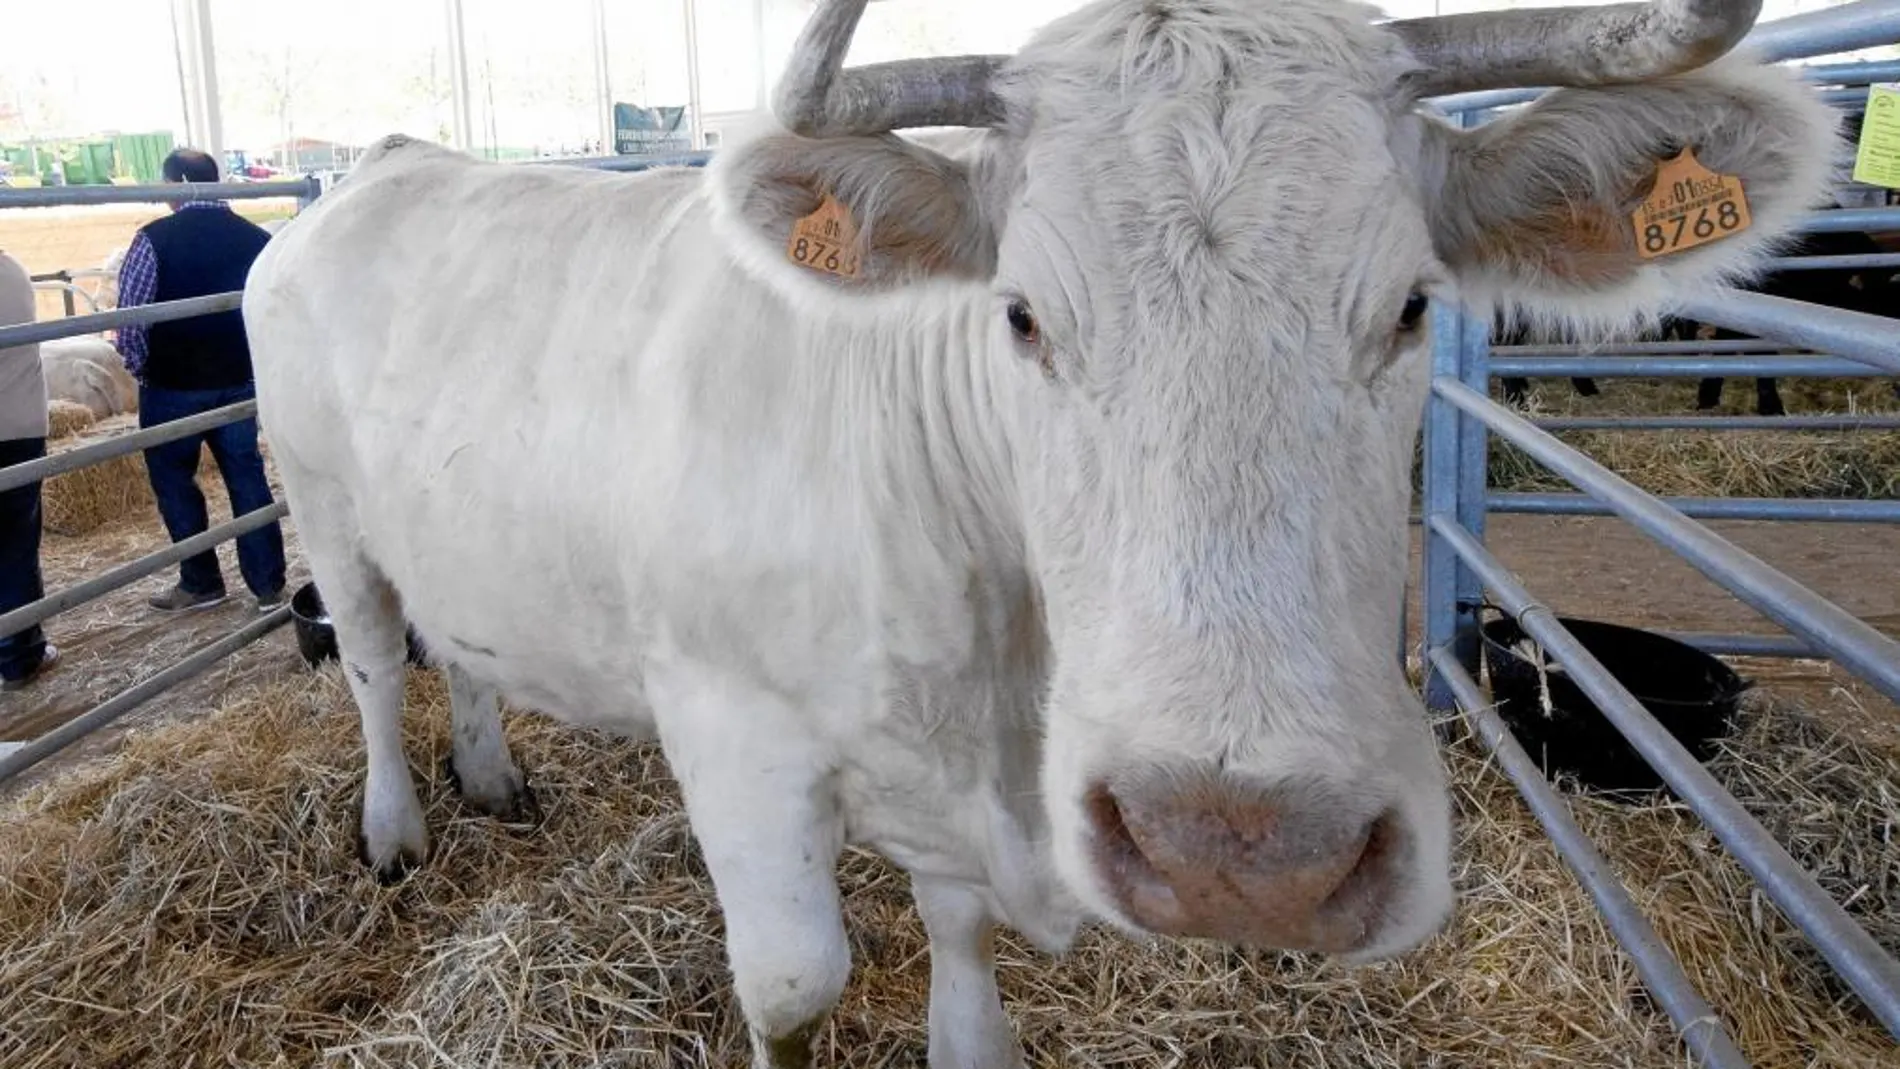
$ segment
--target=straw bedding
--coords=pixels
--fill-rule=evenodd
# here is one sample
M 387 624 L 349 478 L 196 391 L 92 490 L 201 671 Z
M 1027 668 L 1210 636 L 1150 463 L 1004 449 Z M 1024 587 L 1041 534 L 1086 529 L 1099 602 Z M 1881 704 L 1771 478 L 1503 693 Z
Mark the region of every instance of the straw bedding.
M 117 457 L 51 478 L 43 482 L 42 503 L 46 531 L 69 537 L 87 534 L 120 517 L 136 511 L 151 511 L 155 507 L 142 456 L 135 454 Z M 48 454 L 55 455 L 137 429 L 137 415 L 125 415 L 101 420 L 75 434 L 48 443 Z
M 75 402 L 55 399 L 48 402 L 49 439 L 65 438 L 91 428 L 98 422 L 98 418 L 89 407 Z
M 9 1066 L 742 1066 L 744 1046 L 726 981 L 717 906 L 665 769 L 653 750 L 522 716 L 508 730 L 546 814 L 540 830 L 502 826 L 461 806 L 437 773 L 447 748 L 446 696 L 434 673 L 412 673 L 407 731 L 437 854 L 403 886 L 379 888 L 353 856 L 362 751 L 348 694 L 333 666 L 234 691 L 211 715 L 133 735 L 122 754 L 0 805 L 0 1063 Z M 1689 1062 L 1551 846 L 1472 742 L 1459 737 L 1449 749 L 1461 826 L 1455 877 L 1463 898 L 1452 928 L 1403 961 L 1353 970 L 1295 955 L 1239 953 L 1207 945 L 1143 946 L 1112 935 L 1088 935 L 1066 962 L 1042 960 L 1006 934 L 999 945 L 1006 1000 L 1036 1066 L 1247 1067 L 1671 1066 Z M 1891 1065 L 1893 1045 L 1684 810 L 1577 800 L 1574 809 L 1759 1067 Z M 1891 834 L 1900 816 L 1900 769 L 1890 757 L 1835 739 L 1802 714 L 1756 699 L 1717 772 L 1890 948 L 1900 949 L 1900 858 Z M 901 872 L 853 852 L 843 871 L 857 974 L 823 1041 L 826 1066 L 921 1066 L 929 963 Z
M 1561 431 L 1557 436 L 1650 492 L 1663 495 L 1883 499 L 1900 495 L 1900 431 L 1670 431 Z M 1598 380 L 1602 393 L 1597 399 L 1576 397 L 1564 380 L 1537 380 L 1524 408 L 1528 416 L 1698 416 L 1694 408 L 1696 381 Z M 1897 399 L 1886 379 L 1840 380 L 1781 379 L 1780 390 L 1791 414 L 1893 414 Z M 1495 441 L 1490 456 L 1490 479 L 1494 490 L 1526 492 L 1570 492 L 1570 485 L 1510 444 Z M 1729 379 L 1722 415 L 1753 414 L 1753 379 Z

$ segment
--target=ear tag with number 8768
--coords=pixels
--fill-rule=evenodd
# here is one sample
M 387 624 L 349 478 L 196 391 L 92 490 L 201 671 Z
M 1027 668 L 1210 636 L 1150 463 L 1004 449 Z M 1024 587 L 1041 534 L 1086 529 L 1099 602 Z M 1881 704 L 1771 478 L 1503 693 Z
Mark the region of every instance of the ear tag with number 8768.
M 828 192 L 818 208 L 794 222 L 787 244 L 787 255 L 794 262 L 815 270 L 850 279 L 858 278 L 861 270 L 857 248 L 858 236 L 857 229 L 848 209 Z
M 1686 250 L 1745 231 L 1752 223 L 1741 181 L 1737 177 L 1711 172 L 1696 159 L 1692 149 L 1685 148 L 1675 157 L 1660 164 L 1652 191 L 1632 215 L 1638 255 L 1651 259 Z

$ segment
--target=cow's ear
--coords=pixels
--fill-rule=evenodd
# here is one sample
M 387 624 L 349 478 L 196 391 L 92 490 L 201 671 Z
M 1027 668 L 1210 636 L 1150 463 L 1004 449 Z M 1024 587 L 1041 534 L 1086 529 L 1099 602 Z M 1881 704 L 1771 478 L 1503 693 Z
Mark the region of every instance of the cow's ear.
M 1429 121 L 1421 152 L 1435 247 L 1473 306 L 1518 310 L 1543 321 L 1566 321 L 1585 331 L 1614 329 L 1654 315 L 1668 299 L 1753 276 L 1763 258 L 1793 238 L 1789 230 L 1800 213 L 1824 201 L 1829 172 L 1843 148 L 1837 114 L 1787 71 L 1734 55 L 1698 72 L 1646 84 L 1551 91 L 1529 107 L 1471 131 Z M 1747 211 L 1713 202 L 1660 222 L 1661 233 L 1632 218 L 1655 191 L 1662 166 L 1686 149 L 1705 170 L 1739 186 Z
M 722 225 L 738 227 L 737 235 L 772 274 L 801 276 L 849 291 L 878 291 L 933 277 L 991 278 L 996 264 L 996 238 L 965 165 L 896 136 L 809 139 L 775 132 L 727 148 L 712 164 L 713 197 Z

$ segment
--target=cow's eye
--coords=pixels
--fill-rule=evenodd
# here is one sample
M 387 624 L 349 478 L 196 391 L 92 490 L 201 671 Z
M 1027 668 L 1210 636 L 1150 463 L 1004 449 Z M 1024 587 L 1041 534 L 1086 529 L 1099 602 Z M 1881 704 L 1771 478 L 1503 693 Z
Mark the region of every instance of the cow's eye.
M 1037 344 L 1040 340 L 1039 326 L 1034 315 L 1025 301 L 1018 299 L 1011 301 L 1007 307 L 1006 316 L 1013 333 L 1020 341 L 1030 344 Z
M 1414 290 L 1409 295 L 1402 309 L 1399 321 L 1399 330 L 1410 331 L 1416 328 L 1423 318 L 1429 308 L 1429 300 L 1424 293 Z

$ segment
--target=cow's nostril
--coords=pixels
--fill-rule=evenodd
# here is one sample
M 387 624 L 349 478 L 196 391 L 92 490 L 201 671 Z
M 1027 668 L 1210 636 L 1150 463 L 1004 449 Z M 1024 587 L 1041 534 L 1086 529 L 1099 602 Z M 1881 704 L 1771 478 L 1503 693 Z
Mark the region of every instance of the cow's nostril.
M 1098 782 L 1088 789 L 1085 801 L 1094 841 L 1093 853 L 1096 866 L 1109 882 L 1112 894 L 1149 928 L 1165 931 L 1180 920 L 1181 905 L 1172 886 L 1148 858 L 1126 820 L 1121 804 L 1107 784 Z
M 1283 948 L 1339 952 L 1365 945 L 1388 925 L 1391 903 L 1409 878 L 1406 868 L 1411 853 L 1404 819 L 1395 808 L 1372 809 L 1367 798 L 1333 784 L 1289 780 L 1264 789 L 1214 776 L 1188 785 L 1178 778 L 1150 787 L 1091 786 L 1085 798 L 1095 868 L 1120 911 L 1144 928 L 1163 934 L 1208 937 Z

